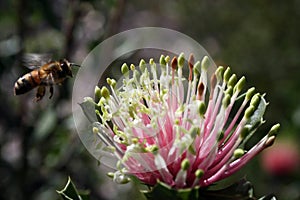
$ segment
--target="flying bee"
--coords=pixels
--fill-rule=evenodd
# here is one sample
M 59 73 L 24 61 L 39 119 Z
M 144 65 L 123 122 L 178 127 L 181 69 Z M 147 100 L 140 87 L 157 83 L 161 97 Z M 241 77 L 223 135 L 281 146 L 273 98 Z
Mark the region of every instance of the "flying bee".
M 37 87 L 36 101 L 40 101 L 44 96 L 46 91 L 46 87 L 49 86 L 50 88 L 50 95 L 49 100 L 53 95 L 54 90 L 52 85 L 60 84 L 69 77 L 72 77 L 72 67 L 75 66 L 79 67 L 81 66 L 74 63 L 71 63 L 65 59 L 57 61 L 51 61 L 50 55 L 46 54 L 29 54 L 24 57 L 24 65 L 33 71 L 26 74 L 21 77 L 15 82 L 14 89 L 14 94 L 17 95 L 23 94 Z

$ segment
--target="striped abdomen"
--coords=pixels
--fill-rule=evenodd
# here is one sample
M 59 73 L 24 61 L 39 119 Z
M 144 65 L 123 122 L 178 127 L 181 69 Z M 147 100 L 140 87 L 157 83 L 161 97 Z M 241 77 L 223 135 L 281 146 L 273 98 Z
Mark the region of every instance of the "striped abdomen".
M 37 86 L 41 84 L 41 80 L 39 72 L 39 69 L 38 69 L 31 71 L 32 72 L 26 74 L 18 79 L 15 83 L 14 89 L 15 95 L 23 94 L 31 90 Z

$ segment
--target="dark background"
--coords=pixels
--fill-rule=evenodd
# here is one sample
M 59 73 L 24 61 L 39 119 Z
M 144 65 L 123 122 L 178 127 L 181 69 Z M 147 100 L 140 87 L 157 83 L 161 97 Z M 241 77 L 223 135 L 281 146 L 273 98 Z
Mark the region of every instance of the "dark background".
M 53 99 L 48 100 L 48 93 L 43 101 L 36 104 L 33 100 L 35 92 L 33 91 L 21 96 L 13 96 L 13 86 L 17 78 L 29 71 L 20 65 L 20 58 L 26 53 L 52 53 L 55 59 L 65 58 L 80 64 L 92 48 L 110 36 L 121 31 L 137 27 L 154 26 L 170 28 L 188 35 L 204 46 L 218 65 L 230 66 L 239 76 L 246 75 L 249 87 L 255 85 L 259 91 L 267 93 L 266 97 L 270 104 L 265 115 L 266 123 L 258 131 L 257 138 L 261 137 L 275 123 L 280 122 L 282 127 L 276 143 L 286 143 L 297 149 L 299 157 L 300 123 L 300 29 L 300 1 L 264 0 L 241 1 L 235 0 L 175 1 L 169 0 L 162 1 L 90 0 L 60 0 L 56 1 L 46 0 L 2 0 L 0 4 L 0 115 L 0 199 L 10 200 L 35 199 L 58 199 L 55 189 L 63 189 L 69 175 L 79 188 L 91 190 L 91 199 L 128 199 L 143 198 L 137 192 L 136 184 L 117 185 L 104 175 L 109 169 L 98 165 L 96 160 L 87 152 L 77 136 L 72 116 L 71 100 L 73 79 L 69 79 L 62 86 L 56 87 Z M 237 180 L 245 175 L 254 185 L 257 197 L 273 192 L 281 199 L 296 199 L 300 197 L 300 170 L 287 170 L 280 176 L 263 169 L 261 164 L 262 158 L 258 156 L 233 178 Z

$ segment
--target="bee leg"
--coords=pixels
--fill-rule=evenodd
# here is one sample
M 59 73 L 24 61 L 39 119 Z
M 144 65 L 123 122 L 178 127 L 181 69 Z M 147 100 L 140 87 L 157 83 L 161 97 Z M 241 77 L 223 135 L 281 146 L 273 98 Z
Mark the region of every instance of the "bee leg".
M 50 92 L 49 100 L 50 99 L 51 99 L 53 95 L 54 89 L 52 85 L 51 85 L 49 90 Z
M 40 86 L 37 88 L 36 99 L 35 97 L 36 102 L 41 100 L 45 94 L 45 86 Z

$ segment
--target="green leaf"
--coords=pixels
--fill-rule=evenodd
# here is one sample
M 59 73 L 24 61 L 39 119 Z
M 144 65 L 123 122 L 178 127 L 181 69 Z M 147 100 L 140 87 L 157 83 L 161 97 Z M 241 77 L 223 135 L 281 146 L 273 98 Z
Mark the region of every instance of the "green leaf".
M 201 198 L 199 199 L 207 200 L 211 199 L 218 200 L 252 200 L 256 199 L 253 196 L 253 188 L 252 184 L 244 179 L 241 179 L 241 180 L 223 189 L 217 190 L 203 190 L 199 193 L 201 193 Z
M 89 191 L 78 191 L 74 184 L 73 183 L 70 177 L 68 177 L 68 180 L 66 186 L 61 190 L 56 192 L 60 195 L 63 200 L 89 200 Z
M 197 189 L 196 189 L 176 190 L 163 183 L 159 182 L 153 187 L 151 191 L 142 191 L 146 197 L 147 199 L 152 200 L 166 199 L 179 200 L 189 200 L 198 199 L 198 194 Z
M 270 194 L 270 195 L 265 196 L 258 199 L 259 200 L 276 200 L 277 199 L 274 195 Z
M 150 191 L 141 191 L 145 195 L 148 200 L 158 200 L 162 199 L 183 200 L 256 200 L 253 194 L 253 188 L 252 184 L 244 179 L 243 179 L 223 189 L 217 190 L 209 190 L 209 187 L 203 188 L 199 188 L 181 189 L 177 190 L 165 184 L 160 182 L 155 185 Z M 276 200 L 275 195 L 267 195 L 267 196 L 260 198 L 260 200 Z
M 88 120 L 92 123 L 98 121 L 97 118 L 95 111 L 95 107 L 96 105 L 92 98 L 86 97 L 83 102 L 79 104 Z

